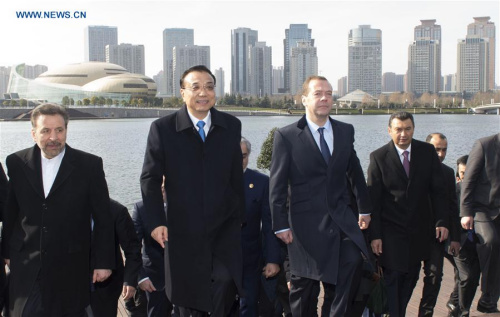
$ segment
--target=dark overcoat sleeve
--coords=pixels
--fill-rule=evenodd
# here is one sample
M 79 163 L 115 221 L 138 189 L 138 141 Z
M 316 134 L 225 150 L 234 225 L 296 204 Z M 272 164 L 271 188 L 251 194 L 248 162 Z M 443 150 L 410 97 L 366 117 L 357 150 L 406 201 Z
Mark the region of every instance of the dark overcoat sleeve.
M 7 197 L 8 185 L 8 181 L 1 163 L 0 164 L 0 221 L 4 220 L 3 219 L 3 214 L 6 201 Z
M 484 172 L 485 160 L 485 150 L 479 139 L 474 144 L 467 161 L 467 168 L 464 179 L 461 185 L 461 201 L 460 216 L 463 217 L 467 216 L 474 217 L 476 212 L 476 201 L 477 203 L 476 191 L 480 178 Z M 479 193 L 479 195 L 484 195 L 490 193 Z
M 121 206 L 115 222 L 116 235 L 120 246 L 123 251 L 125 256 L 124 279 L 124 285 L 136 287 L 138 280 L 138 275 L 139 271 L 142 266 L 141 251 L 141 245 L 136 234 L 134 224 L 129 214 L 128 210 L 125 206 Z
M 289 166 L 291 158 L 288 150 L 287 141 L 280 130 L 274 132 L 274 137 L 270 173 L 270 204 L 272 216 L 272 223 L 273 231 L 277 231 L 290 228 L 288 217 L 287 200 L 288 198 Z
M 370 240 L 382 239 L 381 215 L 383 200 L 383 189 L 384 187 L 382 174 L 377 157 L 373 152 L 370 155 L 370 161 L 367 173 L 367 184 L 369 188 L 369 192 L 372 204 L 371 217 L 371 222 L 369 228 Z
M 139 243 L 144 243 L 144 229 L 142 221 L 140 214 L 138 210 L 138 203 L 135 203 L 134 206 L 132 213 L 132 220 L 134 227 L 137 239 L 138 239 Z M 139 281 L 147 277 L 148 277 L 146 273 L 142 264 L 142 262 L 140 268 L 138 275 L 138 280 L 136 281 Z
M 445 181 L 446 189 L 448 200 L 448 205 L 450 217 L 450 241 L 460 242 L 461 232 L 459 213 L 456 191 L 455 173 L 452 168 L 443 165 Z
M 264 181 L 264 187 L 261 208 L 262 227 L 262 231 L 264 242 L 264 247 L 265 259 L 266 263 L 271 263 L 280 264 L 280 246 L 279 241 L 272 230 L 272 223 L 270 207 L 269 202 L 269 181 L 267 176 Z

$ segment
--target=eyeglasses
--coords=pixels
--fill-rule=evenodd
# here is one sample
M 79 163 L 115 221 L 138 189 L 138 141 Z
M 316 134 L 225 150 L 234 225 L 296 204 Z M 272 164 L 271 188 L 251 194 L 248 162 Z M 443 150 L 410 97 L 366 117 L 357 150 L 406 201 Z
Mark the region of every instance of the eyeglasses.
M 197 92 L 199 92 L 202 88 L 210 92 L 214 91 L 215 87 L 215 85 L 211 84 L 207 84 L 202 86 L 198 85 L 194 85 L 190 87 L 182 87 L 182 89 L 186 89 L 196 93 Z

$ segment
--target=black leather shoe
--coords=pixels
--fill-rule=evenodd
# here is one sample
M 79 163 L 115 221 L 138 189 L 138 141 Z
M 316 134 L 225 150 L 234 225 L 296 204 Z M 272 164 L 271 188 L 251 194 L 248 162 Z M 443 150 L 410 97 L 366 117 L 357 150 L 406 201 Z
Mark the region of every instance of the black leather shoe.
M 447 302 L 446 307 L 447 307 L 449 312 L 447 316 L 450 317 L 459 317 L 459 309 L 456 305 L 451 302 Z
M 487 308 L 478 303 L 477 310 L 482 313 L 496 313 L 500 312 L 497 307 Z

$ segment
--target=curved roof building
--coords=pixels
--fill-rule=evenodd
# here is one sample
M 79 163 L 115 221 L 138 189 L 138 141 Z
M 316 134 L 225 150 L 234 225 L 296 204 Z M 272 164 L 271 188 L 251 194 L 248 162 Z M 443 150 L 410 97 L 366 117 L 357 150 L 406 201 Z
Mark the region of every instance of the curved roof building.
M 129 102 L 131 98 L 154 97 L 157 92 L 157 84 L 150 78 L 143 75 L 130 73 L 124 68 L 115 64 L 100 62 L 84 62 L 86 63 L 71 64 L 48 71 L 42 74 L 34 80 L 28 79 L 23 77 L 24 64 L 17 65 L 12 68 L 8 88 L 8 93 L 18 93 L 21 98 L 32 100 L 42 100 L 50 102 L 60 103 L 65 96 L 71 98 L 75 101 L 93 97 L 101 97 L 114 100 Z

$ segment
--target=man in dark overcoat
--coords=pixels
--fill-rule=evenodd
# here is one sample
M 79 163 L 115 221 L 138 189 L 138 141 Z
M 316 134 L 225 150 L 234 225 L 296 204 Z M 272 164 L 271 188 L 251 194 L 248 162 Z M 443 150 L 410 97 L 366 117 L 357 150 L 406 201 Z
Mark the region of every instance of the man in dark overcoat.
M 182 316 L 198 316 L 210 312 L 215 316 L 225 316 L 229 311 L 242 284 L 241 226 L 244 215 L 244 200 L 242 168 L 242 157 L 240 145 L 241 131 L 241 122 L 233 116 L 214 109 L 215 101 L 215 76 L 204 66 L 194 66 L 184 72 L 180 80 L 181 92 L 185 105 L 178 111 L 153 122 L 149 133 L 141 178 L 141 189 L 146 212 L 144 221 L 153 238 L 165 248 L 166 293 L 172 303 L 179 307 Z M 165 179 L 164 185 L 168 202 L 168 210 L 165 216 L 161 189 L 163 175 Z
M 433 145 L 413 139 L 414 121 L 412 114 L 405 112 L 398 112 L 390 115 L 388 131 L 392 140 L 388 143 L 370 154 L 370 164 L 368 170 L 368 186 L 373 205 L 372 222 L 369 229 L 372 251 L 379 256 L 380 263 L 383 268 L 388 294 L 389 311 L 391 316 L 405 317 L 406 308 L 417 281 L 422 261 L 429 258 L 431 246 L 436 239 L 440 242 L 446 241 L 448 235 L 449 211 L 447 207 L 447 196 L 444 183 L 443 170 Z
M 499 312 L 497 305 L 500 295 L 500 167 L 500 134 L 495 134 L 475 141 L 467 162 L 467 172 L 462 183 L 460 216 L 462 227 L 467 230 L 474 229 L 478 238 L 477 253 L 481 269 L 481 296 L 479 300 L 477 310 L 483 313 L 494 313 Z
M 359 281 L 362 262 L 362 253 L 367 254 L 366 244 L 360 229 L 369 226 L 371 206 L 364 176 L 354 148 L 354 126 L 330 118 L 329 114 L 333 104 L 331 85 L 326 78 L 319 76 L 311 76 L 304 82 L 302 92 L 302 102 L 306 109 L 306 114 L 297 122 L 275 131 L 270 178 L 270 202 L 273 221 L 273 229 L 279 238 L 288 245 L 291 278 L 290 304 L 293 316 L 310 316 L 311 312 L 316 311 L 318 281 L 322 281 L 334 296 L 331 303 L 331 316 L 348 316 Z M 361 214 L 358 219 L 352 211 L 349 187 L 352 187 Z M 286 208 L 290 188 L 290 209 Z
M 71 148 L 66 142 L 68 115 L 63 107 L 53 104 L 42 104 L 33 110 L 31 117 L 33 140 L 37 143 L 32 147 L 7 156 L 7 166 L 10 184 L 4 216 L 2 235 L 2 252 L 10 267 L 9 300 L 10 315 L 28 317 L 83 316 L 85 309 L 90 303 L 90 285 L 89 272 L 93 271 L 92 282 L 102 282 L 109 276 L 114 266 L 114 234 L 110 211 L 108 190 L 104 175 L 102 159 L 91 154 Z M 94 267 L 90 268 L 91 216 L 94 221 L 94 235 L 96 259 Z

